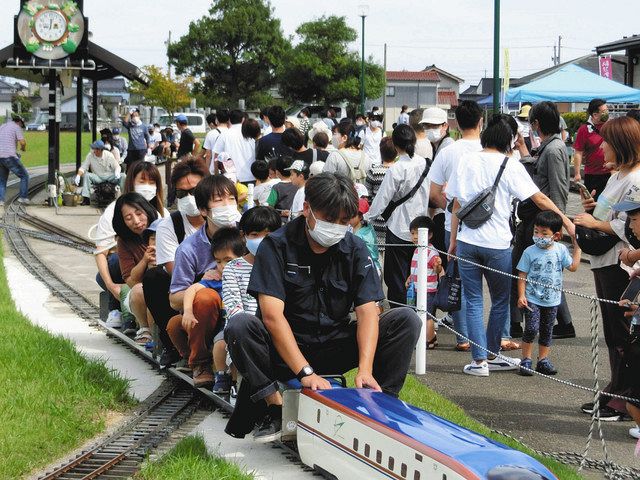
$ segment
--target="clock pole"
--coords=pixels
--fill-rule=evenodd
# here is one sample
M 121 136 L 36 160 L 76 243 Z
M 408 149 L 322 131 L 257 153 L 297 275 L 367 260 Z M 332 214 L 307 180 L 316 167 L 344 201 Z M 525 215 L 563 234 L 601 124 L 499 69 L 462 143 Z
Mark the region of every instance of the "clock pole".
M 48 130 L 48 142 L 49 146 L 48 153 L 48 181 L 47 181 L 49 190 L 54 189 L 57 184 L 57 180 L 55 177 L 56 153 L 57 149 L 56 138 L 56 110 L 57 76 L 56 70 L 52 68 L 48 72 L 49 93 L 48 108 L 49 119 Z M 53 192 L 49 191 L 48 200 L 52 207 L 52 202 L 56 201 L 56 196 L 52 196 Z

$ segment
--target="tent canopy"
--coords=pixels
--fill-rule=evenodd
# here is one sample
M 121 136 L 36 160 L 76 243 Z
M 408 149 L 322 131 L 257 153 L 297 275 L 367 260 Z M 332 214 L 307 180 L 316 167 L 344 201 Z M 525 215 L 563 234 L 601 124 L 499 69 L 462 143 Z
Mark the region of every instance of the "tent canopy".
M 549 75 L 508 91 L 506 97 L 506 102 L 538 102 L 542 101 L 563 102 L 588 102 L 594 98 L 605 98 L 608 102 L 625 103 L 640 103 L 640 90 L 632 88 L 600 76 L 574 64 L 569 64 Z

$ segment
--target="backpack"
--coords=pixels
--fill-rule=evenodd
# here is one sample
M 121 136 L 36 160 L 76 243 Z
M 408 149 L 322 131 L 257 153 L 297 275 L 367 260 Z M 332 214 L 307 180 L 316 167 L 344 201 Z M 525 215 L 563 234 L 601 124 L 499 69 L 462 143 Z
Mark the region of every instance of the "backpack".
M 338 152 L 347 165 L 349 169 L 350 175 L 351 180 L 357 183 L 362 183 L 366 176 L 366 160 L 365 156 L 364 151 L 361 151 L 361 156 L 357 166 L 355 168 L 349 159 L 344 155 L 342 151 L 338 151 Z

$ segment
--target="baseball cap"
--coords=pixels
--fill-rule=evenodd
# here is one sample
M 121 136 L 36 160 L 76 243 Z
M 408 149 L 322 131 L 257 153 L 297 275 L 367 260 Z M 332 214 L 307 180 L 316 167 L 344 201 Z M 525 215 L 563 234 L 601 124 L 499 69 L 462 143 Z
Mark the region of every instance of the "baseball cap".
M 528 119 L 531 108 L 532 108 L 531 105 L 524 105 L 526 106 L 522 106 L 522 107 L 517 115 L 518 118 L 523 118 Z
M 164 218 L 159 218 L 155 220 L 143 231 L 143 237 L 147 242 L 149 237 L 149 236 L 156 233 L 158 226 L 163 219 Z
M 180 114 L 176 116 L 176 122 L 185 123 L 187 123 L 187 118 L 184 114 Z
M 368 201 L 364 198 L 360 198 L 359 200 L 358 207 L 358 211 L 359 213 L 364 215 L 365 214 L 369 211 L 369 205 Z
M 296 160 L 291 164 L 292 165 L 284 170 L 294 170 L 298 172 L 303 172 L 305 168 L 305 164 L 304 161 L 300 160 Z
M 116 127 L 114 129 L 113 127 L 112 133 L 115 135 L 120 134 L 120 128 Z
M 425 123 L 435 125 L 440 125 L 447 122 L 447 113 L 443 109 L 436 107 L 431 107 L 424 110 L 422 118 L 419 123 Z
M 310 172 L 310 176 L 318 175 L 322 173 L 325 166 L 325 162 L 321 161 L 316 161 L 311 164 L 309 168 Z
M 105 147 L 105 145 L 103 141 L 102 140 L 98 140 L 94 142 L 90 145 L 91 150 L 92 149 L 98 149 L 103 150 Z
M 613 210 L 622 212 L 626 212 L 638 209 L 640 209 L 640 190 L 635 190 L 635 189 L 627 194 L 622 201 L 613 205 L 612 208 Z

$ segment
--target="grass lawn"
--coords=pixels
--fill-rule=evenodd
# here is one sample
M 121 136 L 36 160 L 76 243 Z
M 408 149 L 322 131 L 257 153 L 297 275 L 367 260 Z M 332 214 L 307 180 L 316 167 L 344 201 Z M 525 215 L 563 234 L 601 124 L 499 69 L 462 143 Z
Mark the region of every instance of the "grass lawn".
M 27 145 L 27 150 L 22 155 L 22 161 L 26 168 L 45 165 L 48 165 L 48 132 L 39 132 L 30 131 L 24 132 Z M 60 164 L 71 163 L 75 163 L 75 132 L 69 132 L 65 131 L 60 133 Z M 82 137 L 82 153 L 81 157 L 83 161 L 89 151 L 92 135 L 88 132 L 83 132 Z
M 101 362 L 87 360 L 77 352 L 71 342 L 59 337 L 54 337 L 43 329 L 34 326 L 16 310 L 11 298 L 2 261 L 2 250 L 0 244 L 0 329 L 4 332 L 0 336 L 0 395 L 0 479 L 13 479 L 22 477 L 37 468 L 43 467 L 104 430 L 106 413 L 110 410 L 123 410 L 133 404 L 127 392 L 128 382 L 112 373 Z
M 554 473 L 560 480 L 576 480 L 584 478 L 574 469 L 552 459 L 538 456 L 518 442 L 494 433 L 486 426 L 468 416 L 462 408 L 424 385 L 412 375 L 408 375 L 404 386 L 400 394 L 401 399 L 424 410 L 428 411 L 459 425 L 479 433 L 513 448 L 528 454 L 537 459 Z M 346 375 L 350 386 L 354 385 L 355 370 Z
M 166 455 L 156 462 L 145 464 L 140 472 L 135 476 L 135 480 L 181 480 L 204 479 L 233 480 L 249 480 L 255 478 L 251 475 L 244 473 L 238 466 L 213 455 L 208 452 L 204 440 L 201 436 L 191 436 L 183 439 Z

